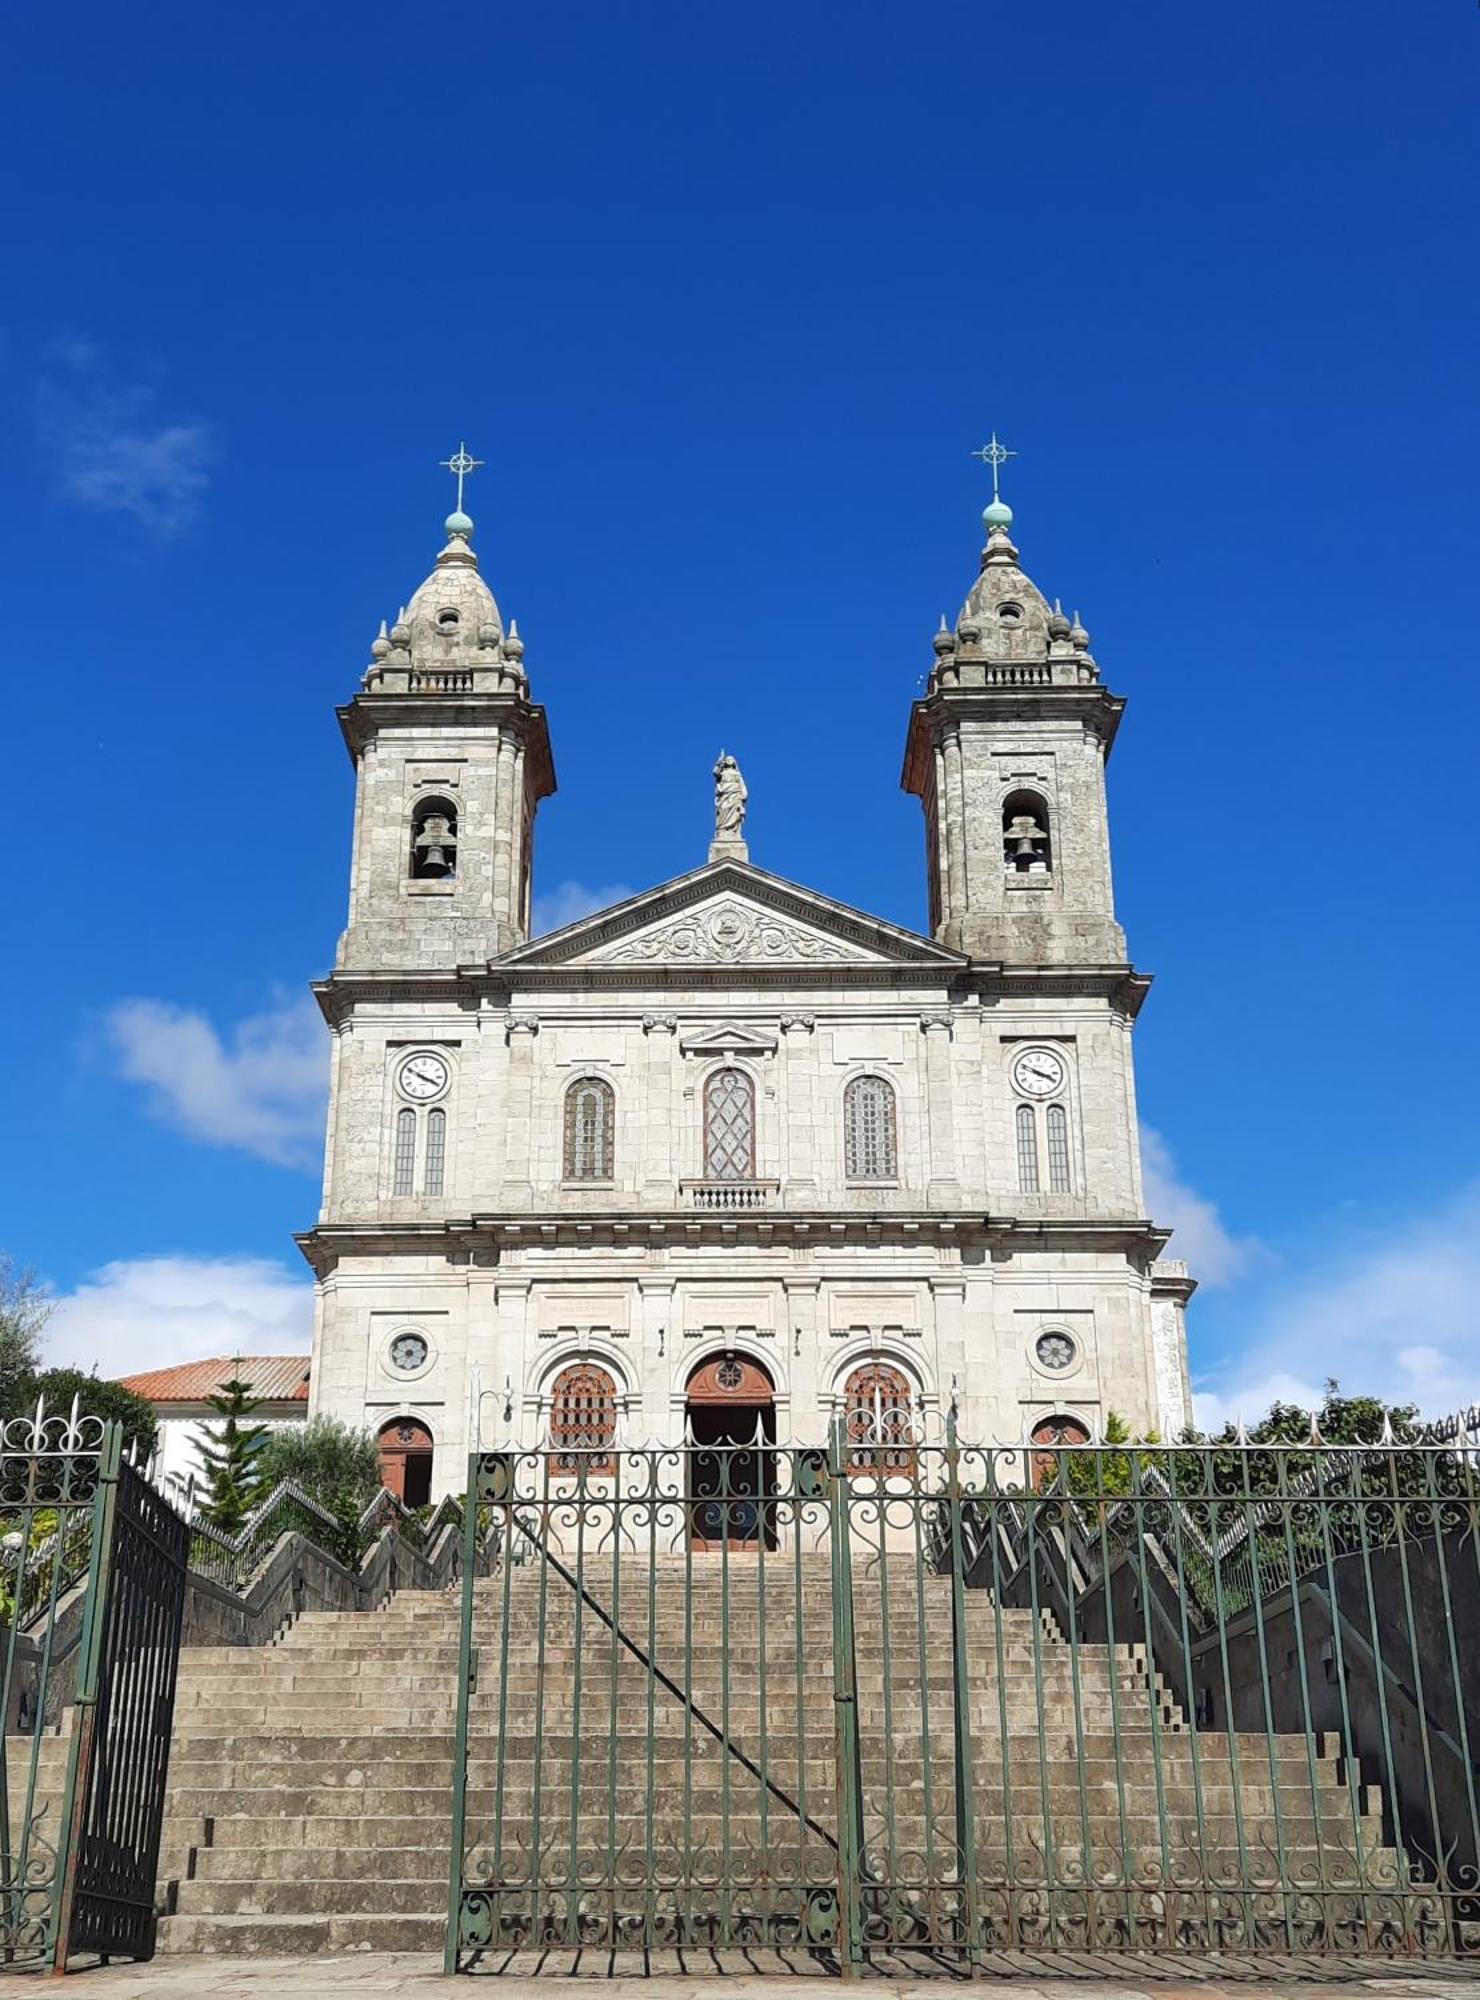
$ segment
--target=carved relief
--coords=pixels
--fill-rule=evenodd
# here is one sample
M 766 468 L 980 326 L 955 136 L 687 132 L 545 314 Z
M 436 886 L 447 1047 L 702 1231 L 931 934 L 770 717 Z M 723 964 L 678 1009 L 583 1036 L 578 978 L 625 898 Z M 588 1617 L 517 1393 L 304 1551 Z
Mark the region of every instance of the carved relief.
M 744 961 L 784 963 L 873 962 L 872 955 L 733 899 L 725 899 L 642 934 L 616 942 L 592 954 L 589 963 L 652 962 L 730 963 Z

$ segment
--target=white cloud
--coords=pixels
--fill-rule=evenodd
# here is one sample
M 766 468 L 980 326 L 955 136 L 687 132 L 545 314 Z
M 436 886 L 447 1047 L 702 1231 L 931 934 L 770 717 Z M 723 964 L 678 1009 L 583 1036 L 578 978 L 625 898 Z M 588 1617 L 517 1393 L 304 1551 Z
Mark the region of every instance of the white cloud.
M 328 1038 L 316 1006 L 307 997 L 240 1020 L 225 1041 L 204 1014 L 157 999 L 137 998 L 118 1002 L 106 1016 L 106 1032 L 120 1075 L 145 1087 L 150 1113 L 189 1136 L 212 1144 L 236 1147 L 278 1165 L 313 1171 L 321 1156 L 328 1069 Z
M 628 899 L 635 893 L 628 885 L 618 883 L 600 887 L 590 887 L 572 879 L 561 883 L 550 893 L 534 897 L 532 913 L 532 933 L 540 936 L 575 922 L 587 915 Z
M 156 391 L 146 385 L 117 380 L 97 344 L 76 337 L 57 343 L 37 391 L 36 414 L 39 443 L 63 495 L 86 508 L 129 514 L 150 532 L 167 537 L 185 527 L 194 516 L 206 488 L 214 452 L 213 434 L 206 424 L 166 420 L 159 411 Z
M 1262 1250 L 1256 1239 L 1233 1237 L 1224 1224 L 1215 1203 L 1188 1185 L 1181 1177 L 1174 1156 L 1160 1133 L 1143 1125 L 1141 1131 L 1144 1190 L 1151 1219 L 1175 1230 L 1167 1254 L 1188 1261 L 1192 1275 L 1207 1287 L 1218 1287 L 1245 1275 Z
M 1277 1398 L 1309 1406 L 1321 1400 L 1325 1379 L 1335 1376 L 1346 1394 L 1372 1393 L 1394 1403 L 1415 1403 L 1426 1416 L 1440 1415 L 1480 1399 L 1480 1183 L 1476 1182 L 1440 1209 L 1395 1227 L 1277 1288 L 1253 1318 L 1249 1337 L 1238 1357 L 1209 1374 L 1194 1397 L 1199 1425 L 1210 1429 L 1239 1414 L 1253 1422 Z
M 89 1274 L 74 1291 L 61 1297 L 43 1338 L 46 1364 L 79 1367 L 112 1378 L 217 1355 L 308 1352 L 312 1330 L 313 1286 L 306 1269 L 301 1277 L 274 1260 L 241 1256 L 213 1258 L 162 1255 L 112 1262 Z

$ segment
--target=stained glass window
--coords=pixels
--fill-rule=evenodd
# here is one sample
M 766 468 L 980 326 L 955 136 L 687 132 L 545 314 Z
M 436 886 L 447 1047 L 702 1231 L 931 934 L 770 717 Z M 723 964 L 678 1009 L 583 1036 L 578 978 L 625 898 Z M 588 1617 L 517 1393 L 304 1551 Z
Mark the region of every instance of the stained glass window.
M 894 1179 L 897 1173 L 896 1125 L 894 1091 L 883 1077 L 861 1076 L 850 1082 L 844 1094 L 845 1168 L 848 1179 Z
M 609 1084 L 598 1078 L 582 1078 L 570 1087 L 565 1101 L 564 1175 L 567 1180 L 605 1181 L 612 1178 L 614 1147 L 614 1092 Z

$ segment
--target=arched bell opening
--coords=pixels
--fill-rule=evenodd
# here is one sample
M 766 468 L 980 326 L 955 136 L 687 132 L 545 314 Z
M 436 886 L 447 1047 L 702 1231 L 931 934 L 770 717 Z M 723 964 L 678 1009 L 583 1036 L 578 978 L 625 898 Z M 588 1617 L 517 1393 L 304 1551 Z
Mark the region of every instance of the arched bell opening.
M 688 1493 L 691 1543 L 696 1550 L 729 1548 L 742 1550 L 777 1546 L 775 1508 L 768 1502 L 775 1489 L 775 1385 L 768 1371 L 757 1362 L 728 1351 L 700 1362 L 690 1374 L 686 1387 Z
M 412 1509 L 428 1504 L 431 1498 L 434 1447 L 431 1435 L 425 1426 L 414 1419 L 401 1418 L 384 1425 L 378 1434 L 382 1485 Z

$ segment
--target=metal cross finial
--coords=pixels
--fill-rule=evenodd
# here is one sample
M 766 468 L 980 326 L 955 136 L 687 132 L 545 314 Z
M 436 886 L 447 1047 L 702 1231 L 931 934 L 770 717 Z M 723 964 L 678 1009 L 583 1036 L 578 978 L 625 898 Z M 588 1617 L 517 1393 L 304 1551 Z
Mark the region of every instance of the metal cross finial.
M 455 475 L 457 482 L 456 508 L 460 513 L 463 508 L 463 488 L 465 477 L 485 463 L 469 454 L 465 442 L 461 442 L 457 452 L 447 460 L 438 462 Z
M 1009 458 L 1019 454 L 999 443 L 994 430 L 988 444 L 971 454 L 981 459 L 990 466 L 993 480 L 993 501 L 1000 500 L 999 480 L 1001 465 Z

